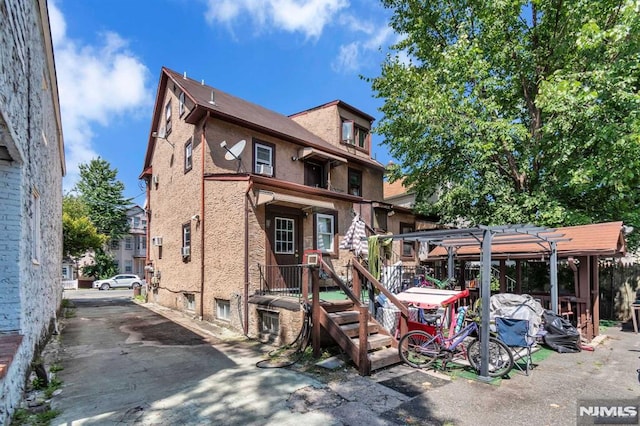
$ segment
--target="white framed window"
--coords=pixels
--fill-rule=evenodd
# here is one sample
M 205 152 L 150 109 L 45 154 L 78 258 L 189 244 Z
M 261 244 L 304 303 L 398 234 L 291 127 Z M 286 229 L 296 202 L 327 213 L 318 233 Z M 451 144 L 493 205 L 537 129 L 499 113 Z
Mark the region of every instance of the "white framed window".
M 169 135 L 171 131 L 172 124 L 171 119 L 171 101 L 170 101 L 166 104 L 165 109 L 165 135 Z
M 37 189 L 34 187 L 32 191 L 31 221 L 31 235 L 32 239 L 31 249 L 32 261 L 35 263 L 39 263 L 41 248 L 41 216 L 40 195 Z
M 334 243 L 335 229 L 335 217 L 331 215 L 316 213 L 316 249 L 325 252 L 334 252 L 335 247 Z
M 132 260 L 125 260 L 125 273 L 132 273 L 133 271 L 133 264 Z
M 259 310 L 259 325 L 261 333 L 266 333 L 275 335 L 279 335 L 279 314 L 278 312 L 263 310 Z
M 182 241 L 182 247 L 190 247 L 191 245 L 191 223 L 187 223 L 183 225 L 182 232 L 183 236 Z
M 179 96 L 179 116 L 181 116 L 184 114 L 185 110 L 185 93 L 183 92 L 181 92 Z
M 195 295 L 192 293 L 184 293 L 185 307 L 185 309 L 191 311 L 195 311 L 196 306 L 195 299 Z
M 267 143 L 259 142 L 254 142 L 254 150 L 253 154 L 254 160 L 253 172 L 257 174 L 272 176 L 274 175 L 274 167 L 275 163 L 274 158 L 275 150 L 275 146 Z
M 193 147 L 192 138 L 190 138 L 185 145 L 184 152 L 184 172 L 186 173 L 192 169 L 193 163 L 192 164 Z
M 132 250 L 133 248 L 133 239 L 130 237 L 126 237 L 125 240 L 125 249 L 128 250 Z
M 229 321 L 230 319 L 230 300 L 215 299 L 216 309 L 216 317 L 221 320 Z
M 118 240 L 111 240 L 110 242 L 110 246 L 112 250 L 118 250 L 120 247 L 120 241 Z
M 275 234 L 274 243 L 274 250 L 276 254 L 294 254 L 295 250 L 294 246 L 295 238 L 294 220 L 289 218 L 275 217 L 275 225 L 274 230 Z

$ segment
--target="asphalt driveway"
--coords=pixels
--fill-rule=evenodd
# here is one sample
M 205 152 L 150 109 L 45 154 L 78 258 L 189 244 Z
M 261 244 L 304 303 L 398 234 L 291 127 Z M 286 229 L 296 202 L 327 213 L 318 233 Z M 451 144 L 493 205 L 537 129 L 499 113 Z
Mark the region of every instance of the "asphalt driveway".
M 70 425 L 152 424 L 164 425 L 247 424 L 286 424 L 290 422 L 289 411 L 283 408 L 289 395 L 298 389 L 319 384 L 312 379 L 286 369 L 259 369 L 254 366 L 263 354 L 250 342 L 236 342 L 231 346 L 214 337 L 199 334 L 131 301 L 130 292 L 109 291 L 99 294 L 95 290 L 92 297 L 80 292 L 67 295 L 76 305 L 75 316 L 67 320 L 63 331 L 59 359 L 64 369 L 57 374 L 64 383 L 63 392 L 52 400 L 52 408 L 61 410 L 62 414 L 53 420 L 53 424 Z M 322 414 L 307 415 L 313 421 L 322 422 Z
M 60 339 L 58 356 L 64 369 L 57 374 L 64 382 L 63 392 L 52 400 L 52 406 L 63 413 L 52 422 L 56 425 L 269 425 L 341 426 L 426 425 L 569 425 L 591 420 L 577 417 L 577 402 L 585 399 L 639 401 L 640 391 L 636 371 L 640 366 L 640 336 L 626 328 L 614 327 L 603 330 L 607 337 L 593 351 L 574 354 L 552 354 L 538 364 L 530 376 L 516 374 L 499 384 L 486 384 L 460 377 L 454 378 L 417 370 L 401 365 L 377 372 L 372 377 L 360 377 L 349 364 L 332 371 L 310 371 L 299 366 L 292 369 L 258 369 L 255 365 L 270 349 L 209 324 L 152 304 L 142 306 L 132 302 L 131 291 L 76 292 L 65 295 L 77 305 L 75 317 L 67 319 Z

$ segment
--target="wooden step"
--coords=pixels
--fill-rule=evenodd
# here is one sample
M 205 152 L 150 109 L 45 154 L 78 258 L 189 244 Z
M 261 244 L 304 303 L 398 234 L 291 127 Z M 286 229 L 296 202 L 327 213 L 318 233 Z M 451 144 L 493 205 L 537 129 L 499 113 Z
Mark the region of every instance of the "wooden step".
M 350 337 L 354 337 L 359 335 L 359 323 L 350 323 L 348 324 L 340 325 L 340 327 L 343 331 L 346 336 Z M 373 334 L 378 332 L 378 324 L 371 322 L 370 321 L 367 325 L 368 334 Z
M 335 323 L 340 325 L 345 324 L 351 323 L 355 323 L 359 322 L 359 313 L 356 311 L 347 310 L 349 311 L 344 311 L 332 313 L 329 313 L 329 317 L 332 318 Z
M 328 313 L 332 313 L 337 312 L 349 310 L 353 308 L 354 304 L 351 300 L 346 300 L 344 301 L 320 302 L 320 304 L 324 310 Z
M 369 335 L 367 341 L 367 350 L 369 351 L 390 346 L 392 339 L 390 336 L 378 333 L 377 334 Z M 357 336 L 351 339 L 354 343 L 356 347 L 359 347 L 359 337 Z
M 396 364 L 401 362 L 401 361 L 397 348 L 387 348 L 371 352 L 368 355 L 371 362 L 371 371 L 377 370 L 388 366 Z

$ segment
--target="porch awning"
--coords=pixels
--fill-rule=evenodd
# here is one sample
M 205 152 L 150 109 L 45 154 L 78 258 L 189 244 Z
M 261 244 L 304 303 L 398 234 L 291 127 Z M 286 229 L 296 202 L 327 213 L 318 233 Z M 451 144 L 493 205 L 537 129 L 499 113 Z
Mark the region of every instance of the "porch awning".
M 293 205 L 305 207 L 316 207 L 325 209 L 336 210 L 333 202 L 312 199 L 264 190 L 258 190 L 256 196 L 256 205 L 267 204 Z
M 309 147 L 305 147 L 298 150 L 298 158 L 301 160 L 313 158 L 320 158 L 320 159 L 336 161 L 343 163 L 347 163 L 347 158 L 342 157 L 319 150 L 315 148 Z

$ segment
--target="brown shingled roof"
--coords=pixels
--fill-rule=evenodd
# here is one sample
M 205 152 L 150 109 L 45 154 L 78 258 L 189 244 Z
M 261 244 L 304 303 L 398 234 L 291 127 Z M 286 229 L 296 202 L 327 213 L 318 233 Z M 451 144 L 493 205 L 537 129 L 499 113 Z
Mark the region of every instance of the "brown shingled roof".
M 234 96 L 190 78 L 186 78 L 181 74 L 164 67 L 163 70 L 172 80 L 178 86 L 197 104 L 199 108 L 194 108 L 186 118 L 187 122 L 196 123 L 208 112 L 215 117 L 279 137 L 304 146 L 311 146 L 336 155 L 349 158 L 355 161 L 384 170 L 383 165 L 377 161 L 369 158 L 352 155 L 345 150 L 341 150 L 308 130 L 297 122 L 287 116 Z M 210 103 L 212 92 L 214 93 L 215 104 Z
M 558 255 L 564 257 L 585 255 L 604 256 L 621 256 L 625 254 L 626 248 L 622 227 L 623 222 L 609 222 L 603 223 L 556 228 L 554 234 L 564 234 L 563 239 L 569 239 L 569 241 L 558 241 L 557 246 Z M 522 243 L 520 244 L 492 244 L 492 257 L 497 259 L 506 257 L 517 258 L 524 258 L 543 255 L 549 252 L 548 248 L 535 243 Z M 456 252 L 456 257 L 465 258 L 479 258 L 480 250 L 479 245 L 460 247 Z M 429 257 L 446 257 L 447 253 L 445 247 L 437 247 L 429 253 Z

